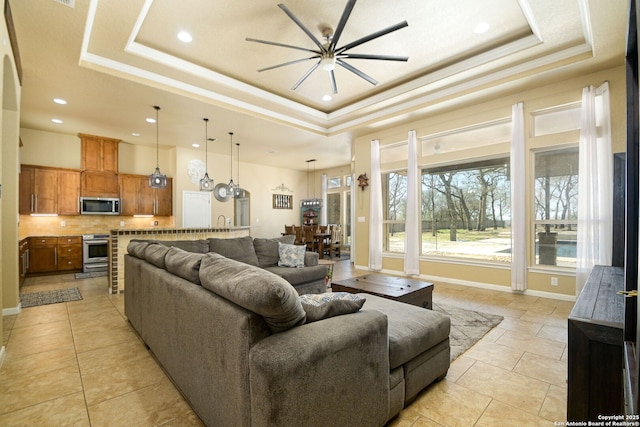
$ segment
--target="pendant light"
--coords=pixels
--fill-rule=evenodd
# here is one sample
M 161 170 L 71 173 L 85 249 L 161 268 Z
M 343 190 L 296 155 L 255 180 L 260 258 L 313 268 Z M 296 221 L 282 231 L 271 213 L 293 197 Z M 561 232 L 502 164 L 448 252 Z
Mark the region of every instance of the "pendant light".
M 156 111 L 156 169 L 152 174 L 148 176 L 149 182 L 149 186 L 152 188 L 165 188 L 167 185 L 167 176 L 161 173 L 159 166 L 159 130 L 159 126 L 158 119 L 160 107 L 158 105 L 153 107 Z
M 239 148 L 240 144 L 236 142 L 237 150 L 237 184 L 236 182 L 234 197 L 239 198 L 244 198 L 246 197 L 245 190 L 240 186 L 239 181 L 239 176 L 240 172 L 239 165 L 240 167 L 240 162 L 239 158 L 240 158 Z
M 236 186 L 234 183 L 233 178 L 233 165 L 232 167 L 233 157 L 232 152 L 233 144 L 232 139 L 233 141 L 233 132 L 229 132 L 230 138 L 230 163 L 231 177 L 229 182 L 227 186 L 227 194 L 231 195 L 230 196 L 230 197 L 234 197 L 235 196 Z
M 209 191 L 209 192 L 214 190 L 214 180 L 208 176 L 208 140 L 209 142 L 208 133 L 208 118 L 202 118 L 205 123 L 205 173 L 203 177 L 200 181 L 200 191 Z

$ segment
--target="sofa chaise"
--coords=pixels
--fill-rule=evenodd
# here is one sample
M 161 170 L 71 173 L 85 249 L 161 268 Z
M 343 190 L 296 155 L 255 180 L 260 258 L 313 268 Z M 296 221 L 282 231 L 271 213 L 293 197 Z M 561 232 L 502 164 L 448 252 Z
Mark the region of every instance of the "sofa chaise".
M 150 242 L 130 242 L 125 260 L 125 313 L 130 323 L 201 419 L 209 426 L 381 426 L 396 415 L 430 383 L 445 376 L 449 366 L 449 318 L 433 311 L 370 295 L 332 294 L 299 295 L 295 288 L 282 277 L 262 268 L 225 257 L 216 252 L 200 253 Z M 329 299 L 329 304 L 319 307 L 324 316 L 317 317 L 316 308 L 302 303 L 305 298 Z M 344 303 L 349 309 L 341 313 Z M 341 299 L 358 298 L 356 302 Z

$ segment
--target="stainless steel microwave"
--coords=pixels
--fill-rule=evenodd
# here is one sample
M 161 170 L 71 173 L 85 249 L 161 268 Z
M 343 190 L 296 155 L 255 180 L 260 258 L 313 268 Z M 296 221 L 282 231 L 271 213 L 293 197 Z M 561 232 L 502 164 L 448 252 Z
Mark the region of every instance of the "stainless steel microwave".
M 120 215 L 120 199 L 118 198 L 85 197 L 80 197 L 80 213 L 84 215 Z

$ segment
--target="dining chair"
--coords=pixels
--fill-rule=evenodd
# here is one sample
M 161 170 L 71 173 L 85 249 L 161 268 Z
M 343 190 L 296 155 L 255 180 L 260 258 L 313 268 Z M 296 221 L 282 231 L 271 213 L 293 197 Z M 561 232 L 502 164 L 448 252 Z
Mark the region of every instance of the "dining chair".
M 305 226 L 304 229 L 305 243 L 307 247 L 307 250 L 317 252 L 318 248 L 318 245 L 316 240 L 314 236 L 315 232 L 315 228 L 312 226 Z
M 331 226 L 331 235 L 329 247 L 329 257 L 331 258 L 334 253 L 337 257 L 341 257 L 341 239 L 342 231 L 341 226 L 337 225 Z

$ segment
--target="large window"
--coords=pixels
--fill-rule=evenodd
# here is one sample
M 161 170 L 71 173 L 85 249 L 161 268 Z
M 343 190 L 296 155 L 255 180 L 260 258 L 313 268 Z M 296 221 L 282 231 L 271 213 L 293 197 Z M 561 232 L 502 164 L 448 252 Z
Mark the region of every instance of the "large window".
M 395 171 L 382 174 L 383 212 L 384 216 L 383 225 L 383 250 L 389 252 L 404 253 L 405 229 L 407 186 L 407 178 L 406 171 Z
M 443 167 L 424 169 L 422 173 L 422 255 L 470 258 L 500 262 L 511 262 L 509 157 L 489 160 Z
M 540 152 L 535 154 L 535 189 L 534 193 L 535 215 L 535 265 L 546 265 L 576 268 L 577 217 L 578 199 L 578 148 Z

